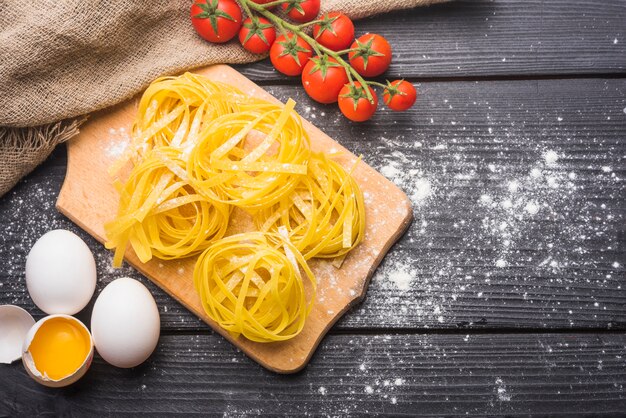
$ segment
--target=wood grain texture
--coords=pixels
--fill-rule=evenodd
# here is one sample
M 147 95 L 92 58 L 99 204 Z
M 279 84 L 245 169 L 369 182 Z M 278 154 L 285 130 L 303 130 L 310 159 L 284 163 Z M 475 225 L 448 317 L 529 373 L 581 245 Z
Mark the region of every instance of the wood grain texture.
M 335 160 L 347 170 L 354 169 L 351 173 L 364 194 L 366 225 L 363 241 L 346 256 L 339 270 L 329 260 L 315 259 L 308 261 L 317 281 L 317 290 L 314 304 L 301 333 L 285 342 L 258 343 L 241 336 L 233 336 L 223 329 L 206 314 L 194 285 L 193 272 L 197 257 L 168 261 L 154 258 L 143 264 L 129 245 L 125 260 L 252 358 L 269 369 L 281 373 L 293 373 L 304 367 L 325 333 L 351 306 L 363 299 L 370 279 L 386 252 L 405 231 L 412 219 L 412 210 L 407 196 L 391 182 L 362 162 L 357 163 L 358 158 L 304 119 L 303 127 L 310 136 L 310 145 L 313 152 L 339 153 Z M 123 130 L 130 132 L 135 116 L 139 97 L 109 110 L 91 115 L 89 121 L 82 126 L 80 133 L 68 143 L 68 166 L 67 173 L 56 204 L 57 209 L 102 243 L 106 242 L 105 223 L 115 219 L 118 210 L 119 196 L 107 171 L 120 156 L 111 155 L 110 149 L 128 146 L 129 137 L 112 137 L 111 132 Z M 231 84 L 247 94 L 263 99 L 276 102 L 271 95 L 227 65 L 215 65 L 195 71 L 211 80 Z M 240 210 L 234 210 L 229 223 L 228 235 L 255 230 L 249 215 Z
M 393 48 L 393 63 L 385 78 L 415 78 L 521 76 L 580 74 L 624 74 L 626 70 L 626 32 L 623 25 L 626 20 L 626 1 L 585 0 L 521 1 L 514 0 L 476 1 L 468 0 L 392 13 L 358 21 L 356 25 L 357 36 L 367 32 L 378 33 L 388 38 Z M 289 82 L 297 83 L 297 79 L 285 77 L 273 70 L 268 60 L 237 68 L 253 80 Z
M 419 87 L 424 92 L 416 107 L 406 114 L 397 115 L 382 111 L 373 122 L 363 125 L 350 124 L 337 115 L 333 106 L 320 111 L 291 87 L 267 87 L 273 94 L 283 100 L 292 95 L 299 103 L 299 110 L 356 154 L 362 153 L 369 164 L 396 177 L 395 181 L 414 199 L 416 221 L 392 251 L 371 282 L 365 301 L 336 325 L 340 329 L 464 328 L 483 329 L 626 328 L 626 270 L 625 193 L 622 179 L 625 173 L 626 82 L 622 80 L 580 80 L 425 83 Z M 0 202 L 0 254 L 6 265 L 0 272 L 0 303 L 14 303 L 33 309 L 22 279 L 25 257 L 36 238 L 52 228 L 78 229 L 52 209 L 65 172 L 65 152 L 60 148 L 54 157 Z M 152 286 L 161 314 L 164 330 L 203 330 L 204 325 L 180 305 Z M 96 255 L 100 277 L 99 287 L 122 275 L 141 277 L 129 268 L 118 273 L 110 268 L 110 254 L 79 230 Z M 413 176 L 429 180 L 432 194 L 423 197 L 424 191 L 386 166 L 396 167 L 398 171 L 417 170 Z M 407 289 L 400 289 L 391 278 L 400 270 L 412 274 Z M 520 201 L 509 212 L 481 201 L 483 194 L 495 202 Z M 543 156 L 549 150 L 558 151 L 559 159 L 548 167 Z M 524 209 L 529 201 L 544 205 L 533 217 Z M 537 180 L 529 175 L 534 168 L 543 173 Z M 520 183 L 516 194 L 509 189 L 513 180 Z M 495 266 L 501 258 L 509 264 L 503 268 Z M 509 233 L 500 231 L 501 222 L 506 222 Z M 549 178 L 556 178 L 556 188 L 549 187 Z
M 61 390 L 49 390 L 32 381 L 19 364 L 0 367 L 0 416 L 53 415 L 74 416 L 189 413 L 231 416 L 255 416 L 262 414 L 301 415 L 326 415 L 369 414 L 446 416 L 451 415 L 494 416 L 535 413 L 552 416 L 617 416 L 626 410 L 626 339 L 625 335 L 548 334 L 504 335 L 333 335 L 326 338 L 307 368 L 296 375 L 278 376 L 264 370 L 239 354 L 231 345 L 214 335 L 187 335 L 163 336 L 154 355 L 143 366 L 130 370 L 116 369 L 97 358 L 85 377 L 74 386 Z

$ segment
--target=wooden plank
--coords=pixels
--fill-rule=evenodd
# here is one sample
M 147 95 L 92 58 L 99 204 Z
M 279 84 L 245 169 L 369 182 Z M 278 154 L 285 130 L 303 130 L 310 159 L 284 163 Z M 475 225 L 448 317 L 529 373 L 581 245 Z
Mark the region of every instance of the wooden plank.
M 11 366 L 0 365 L 0 416 L 23 416 L 51 414 L 90 416 L 104 413 L 112 415 L 133 414 L 195 413 L 237 416 L 281 413 L 288 415 L 401 414 L 438 416 L 538 414 L 554 416 L 616 416 L 626 411 L 626 335 L 549 334 L 497 335 L 333 335 L 325 340 L 309 365 L 302 373 L 286 376 L 276 375 L 258 367 L 221 338 L 214 335 L 163 335 L 155 355 L 140 367 L 128 370 L 118 369 L 106 364 L 97 356 L 86 376 L 71 388 L 51 391 L 32 381 L 19 363 Z
M 623 73 L 626 69 L 626 33 L 623 28 L 626 17 L 626 1 L 580 0 L 555 0 L 551 1 L 531 0 L 521 2 L 516 0 L 476 1 L 468 0 L 392 13 L 358 21 L 356 25 L 357 35 L 368 32 L 379 33 L 388 38 L 393 48 L 394 61 L 386 78 L 474 77 L 523 75 L 574 74 L 596 74 Z M 285 77 L 273 70 L 268 60 L 259 63 L 238 67 L 241 72 L 256 80 L 298 80 Z
M 403 115 L 382 111 L 373 122 L 360 125 L 344 121 L 333 107 L 318 108 L 291 87 L 267 87 L 272 93 L 283 100 L 292 95 L 311 120 L 350 149 L 405 188 L 414 201 L 416 220 L 405 237 L 394 247 L 370 285 L 365 302 L 336 326 L 341 329 L 372 328 L 610 328 L 626 328 L 626 273 L 625 192 L 622 179 L 625 173 L 626 80 L 573 80 L 425 83 L 419 87 L 423 94 L 415 108 Z M 49 229 L 59 227 L 77 228 L 52 209 L 64 172 L 64 153 L 60 149 L 54 158 L 0 202 L 0 257 L 6 265 L 0 272 L 0 303 L 16 303 L 32 309 L 23 281 L 23 268 L 26 254 L 36 238 Z M 161 311 L 164 329 L 205 329 L 203 325 L 179 305 L 152 287 Z M 97 257 L 101 280 L 105 283 L 123 274 L 137 276 L 128 268 L 119 273 L 109 268 L 110 256 L 92 240 L 86 238 Z M 558 160 L 550 163 L 553 157 L 548 151 L 556 151 Z

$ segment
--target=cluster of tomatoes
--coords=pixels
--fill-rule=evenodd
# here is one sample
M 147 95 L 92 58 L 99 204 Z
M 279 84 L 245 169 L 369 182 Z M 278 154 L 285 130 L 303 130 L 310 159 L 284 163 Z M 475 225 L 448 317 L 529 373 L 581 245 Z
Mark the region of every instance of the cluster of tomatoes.
M 390 109 L 400 111 L 408 109 L 415 102 L 417 94 L 412 84 L 404 80 L 395 80 L 386 84 L 366 80 L 362 77 L 375 77 L 384 73 L 390 65 L 392 55 L 391 46 L 385 38 L 377 34 L 366 34 L 355 39 L 354 24 L 348 16 L 339 12 L 330 12 L 318 17 L 320 10 L 320 0 L 238 0 L 248 15 L 244 20 L 240 5 L 233 0 L 196 0 L 191 9 L 191 21 L 198 34 L 210 42 L 219 43 L 227 42 L 238 35 L 241 45 L 247 50 L 256 54 L 268 53 L 273 66 L 282 73 L 289 76 L 301 76 L 303 88 L 312 99 L 325 104 L 337 102 L 342 113 L 349 119 L 355 121 L 367 121 L 375 112 L 378 105 L 377 95 L 372 86 L 383 87 L 383 100 Z M 284 15 L 295 24 L 288 21 L 271 12 L 272 7 L 280 6 Z M 307 26 L 312 26 L 312 37 L 302 30 Z

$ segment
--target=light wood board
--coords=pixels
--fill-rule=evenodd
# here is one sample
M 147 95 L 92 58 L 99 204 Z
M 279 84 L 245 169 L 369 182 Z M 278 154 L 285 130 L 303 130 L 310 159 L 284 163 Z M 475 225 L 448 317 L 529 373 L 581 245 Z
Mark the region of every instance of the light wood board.
M 393 243 L 402 235 L 412 220 L 412 209 L 406 194 L 372 168 L 361 162 L 353 174 L 365 194 L 367 227 L 364 241 L 347 256 L 340 269 L 336 269 L 330 261 L 312 260 L 310 264 L 318 280 L 317 300 L 302 333 L 289 341 L 277 343 L 254 343 L 242 337 L 234 338 L 218 326 L 204 312 L 193 285 L 192 273 L 196 257 L 173 261 L 154 259 L 147 263 L 141 263 L 130 248 L 126 253 L 126 261 L 198 316 L 215 330 L 264 367 L 279 373 L 293 373 L 304 367 L 327 331 L 350 307 L 364 298 L 369 281 L 376 268 Z M 94 114 L 82 128 L 80 134 L 69 142 L 67 175 L 57 201 L 57 209 L 101 242 L 105 242 L 104 223 L 115 218 L 119 197 L 107 172 L 108 167 L 114 162 L 128 138 L 119 132 L 129 132 L 136 112 L 138 97 L 125 103 Z M 217 65 L 195 71 L 214 80 L 232 84 L 247 93 L 267 100 L 276 101 L 270 94 L 229 66 Z M 339 162 L 346 167 L 352 166 L 356 157 L 309 122 L 303 121 L 310 138 L 313 151 L 340 152 Z M 236 216 L 229 233 L 250 227 L 241 211 Z

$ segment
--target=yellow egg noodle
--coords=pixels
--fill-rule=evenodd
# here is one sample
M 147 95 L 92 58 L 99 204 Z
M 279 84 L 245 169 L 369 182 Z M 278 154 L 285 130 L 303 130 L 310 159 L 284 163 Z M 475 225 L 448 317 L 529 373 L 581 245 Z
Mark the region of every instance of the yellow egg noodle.
M 219 195 L 211 195 L 212 198 L 253 212 L 272 205 L 292 191 L 300 179 L 306 175 L 310 153 L 309 138 L 302 126 L 300 118 L 294 110 L 295 102 L 290 99 L 284 107 L 267 103 L 248 110 L 229 114 L 217 118 L 210 122 L 202 133 L 199 142 L 192 152 L 188 167 L 190 177 L 197 179 L 196 187 L 200 190 L 217 190 L 226 198 L 222 200 Z M 250 144 L 255 138 L 260 138 L 254 146 Z
M 305 260 L 316 257 L 341 259 L 363 239 L 365 227 L 363 194 L 351 174 L 358 162 L 348 171 L 323 153 L 311 154 L 308 136 L 290 98 L 284 107 L 246 95 L 234 87 L 188 73 L 178 77 L 163 77 L 152 83 L 140 100 L 137 117 L 131 130 L 132 141 L 123 156 L 109 168 L 110 174 L 116 177 L 129 162 L 132 168 L 126 180 L 115 179 L 114 183 L 121 195 L 117 217 L 105 225 L 107 248 L 115 249 L 113 265 L 120 266 L 129 244 L 143 263 L 153 258 L 177 259 L 200 254 L 194 272 L 194 282 L 206 314 L 232 334 L 260 342 L 280 341 L 292 338 L 301 331 L 315 298 L 315 279 Z M 259 230 L 224 238 L 233 207 L 244 209 L 252 215 Z M 312 286 L 307 293 L 301 274 L 302 270 Z
M 197 254 L 207 248 L 212 240 L 222 238 L 226 232 L 231 208 L 224 203 L 211 201 L 191 188 L 185 180 L 184 162 L 180 157 L 180 152 L 170 147 L 154 148 L 133 170 L 129 178 L 120 189 L 120 200 L 118 214 L 115 220 L 105 224 L 108 240 L 104 246 L 115 249 L 113 266 L 120 266 L 128 243 L 132 246 L 140 261 L 147 262 L 154 256 L 163 259 L 175 259 Z
M 198 259 L 193 274 L 195 287 L 200 296 L 203 308 L 209 317 L 234 336 L 242 335 L 252 341 L 261 342 L 283 341 L 292 338 L 301 332 L 314 300 L 316 282 L 313 274 L 303 257 L 289 241 L 276 234 L 266 234 L 259 232 L 248 232 L 227 237 L 213 243 Z M 301 269 L 310 284 L 308 297 L 300 271 Z
M 356 181 L 341 165 L 330 159 L 324 153 L 312 154 L 308 167 L 308 175 L 301 178 L 294 191 L 272 206 L 261 210 L 255 217 L 255 224 L 260 231 L 278 232 L 279 228 L 283 227 L 288 231 L 290 240 L 307 260 L 314 257 L 325 258 L 334 258 L 343 256 L 362 241 L 365 233 L 365 211 L 363 195 Z
M 175 77 L 161 77 L 154 81 L 145 91 L 138 105 L 137 115 L 131 130 L 132 142 L 123 156 L 110 167 L 109 172 L 114 176 L 128 160 L 139 160 L 153 148 L 161 146 L 172 146 L 186 153 L 195 144 L 204 124 L 220 116 L 238 111 L 248 106 L 260 105 L 266 102 L 244 94 L 230 85 L 212 81 L 205 77 L 190 73 Z

